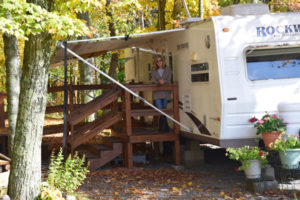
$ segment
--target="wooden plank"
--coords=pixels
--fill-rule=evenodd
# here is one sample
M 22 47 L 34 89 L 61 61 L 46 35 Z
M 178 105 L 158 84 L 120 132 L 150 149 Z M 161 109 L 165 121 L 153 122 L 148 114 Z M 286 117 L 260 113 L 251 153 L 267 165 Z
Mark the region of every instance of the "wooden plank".
M 173 84 L 166 84 L 162 85 L 152 84 L 139 84 L 135 85 L 129 84 L 124 85 L 135 92 L 146 91 L 154 91 L 169 90 L 173 90 Z
M 131 110 L 131 115 L 132 117 L 143 116 L 158 116 L 162 115 L 162 114 L 152 108 L 150 109 L 137 109 Z M 169 115 L 173 115 L 174 113 L 173 114 L 173 109 L 162 109 L 162 111 Z
M 90 165 L 89 164 L 89 169 L 90 171 L 94 171 L 103 166 L 114 159 L 118 156 L 122 154 L 122 143 L 115 143 L 113 147 L 113 150 L 106 151 L 102 151 L 101 153 L 101 157 L 97 159 L 89 159 Z
M 82 144 L 89 140 L 95 136 L 103 130 L 109 127 L 113 124 L 122 119 L 122 115 L 123 114 L 119 113 L 118 114 L 110 118 L 108 118 L 102 119 L 102 122 L 98 122 L 100 123 L 93 129 L 89 131 L 85 134 L 75 135 L 73 135 L 73 137 L 72 141 L 70 141 L 72 148 L 75 148 L 81 144 Z
M 176 135 L 173 133 L 166 133 L 162 134 L 148 135 L 133 135 L 129 137 L 129 142 L 132 143 L 137 143 L 149 141 L 154 142 L 171 141 L 175 141 L 176 139 Z
M 96 128 L 99 124 L 103 123 L 103 121 L 108 120 L 113 117 L 113 114 L 111 112 L 104 114 L 104 115 L 97 119 L 92 122 L 88 122 L 86 123 L 82 126 L 77 128 L 76 126 L 75 129 L 75 130 L 73 134 L 72 135 L 74 136 L 82 134 L 84 134 L 89 131 Z
M 79 108 L 75 109 L 74 110 L 68 117 L 68 122 L 72 125 L 74 125 L 78 123 L 93 113 L 94 113 L 100 109 L 105 107 L 107 105 L 116 100 L 119 96 L 121 92 L 120 90 L 116 91 L 111 90 L 91 101 L 85 105 Z
M 52 125 L 44 126 L 43 133 L 43 135 L 47 135 L 57 133 L 62 133 L 63 131 L 63 124 L 59 124 L 55 125 Z
M 98 85 L 75 85 L 71 86 L 73 87 L 73 90 L 94 90 L 107 89 L 111 89 L 113 86 L 113 84 L 102 84 Z
M 4 160 L 0 160 L 0 166 L 7 165 L 11 164 L 10 163 L 9 161 Z
M 11 162 L 11 159 L 3 154 L 0 153 L 0 158 L 5 160 Z

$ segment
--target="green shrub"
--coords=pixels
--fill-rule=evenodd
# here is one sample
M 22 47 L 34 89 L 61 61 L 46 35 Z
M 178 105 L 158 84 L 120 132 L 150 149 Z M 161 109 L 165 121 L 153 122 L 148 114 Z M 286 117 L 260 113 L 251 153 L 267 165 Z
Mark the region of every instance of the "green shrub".
M 53 152 L 51 156 L 47 182 L 51 186 L 52 186 L 57 189 L 68 194 L 72 194 L 79 186 L 81 186 L 86 177 L 86 175 L 89 171 L 88 172 L 87 166 L 84 165 L 85 159 L 85 157 L 81 158 L 78 156 L 77 151 L 74 156 L 69 155 L 66 161 L 64 163 L 63 158 L 62 150 L 61 148 L 56 157 Z

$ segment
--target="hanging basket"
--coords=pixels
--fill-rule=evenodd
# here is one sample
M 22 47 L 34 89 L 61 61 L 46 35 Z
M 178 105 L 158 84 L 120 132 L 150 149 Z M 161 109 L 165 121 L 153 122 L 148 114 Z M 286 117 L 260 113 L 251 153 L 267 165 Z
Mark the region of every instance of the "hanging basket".
M 248 168 L 244 170 L 245 174 L 248 179 L 257 179 L 261 177 L 261 161 L 256 159 L 257 160 L 249 160 L 250 164 L 250 166 Z M 243 165 L 245 165 L 245 162 L 243 162 Z
M 262 133 L 262 136 L 266 149 L 270 150 L 269 145 L 281 136 L 281 132 L 275 131 L 271 131 L 273 132 L 266 132 Z
M 287 169 L 298 169 L 299 167 L 300 149 L 288 149 L 284 152 L 285 151 L 279 151 L 279 155 L 281 162 L 282 168 Z

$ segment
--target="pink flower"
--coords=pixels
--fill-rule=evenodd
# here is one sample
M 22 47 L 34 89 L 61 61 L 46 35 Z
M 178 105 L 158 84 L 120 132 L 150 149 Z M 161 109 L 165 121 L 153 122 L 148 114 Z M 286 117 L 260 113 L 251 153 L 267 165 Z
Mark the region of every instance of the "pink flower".
M 277 115 L 275 113 L 273 116 L 274 119 L 278 119 Z
M 251 118 L 250 117 L 249 122 L 253 123 L 253 122 L 257 121 L 257 118 L 255 116 Z
M 258 120 L 257 122 L 260 124 L 264 123 L 264 120 Z
M 288 123 L 289 122 L 285 122 L 283 123 L 287 125 Z
M 270 119 L 271 118 L 268 117 L 264 118 L 264 121 L 269 121 Z
M 299 135 L 297 134 L 293 134 L 294 139 L 295 138 L 299 138 Z

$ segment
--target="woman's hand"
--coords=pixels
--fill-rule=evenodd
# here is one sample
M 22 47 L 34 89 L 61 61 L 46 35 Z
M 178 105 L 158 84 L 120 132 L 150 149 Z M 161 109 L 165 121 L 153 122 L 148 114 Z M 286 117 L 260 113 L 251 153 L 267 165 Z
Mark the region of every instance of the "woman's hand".
M 159 81 L 159 85 L 160 83 L 161 85 L 165 83 L 163 79 L 160 79 Z

